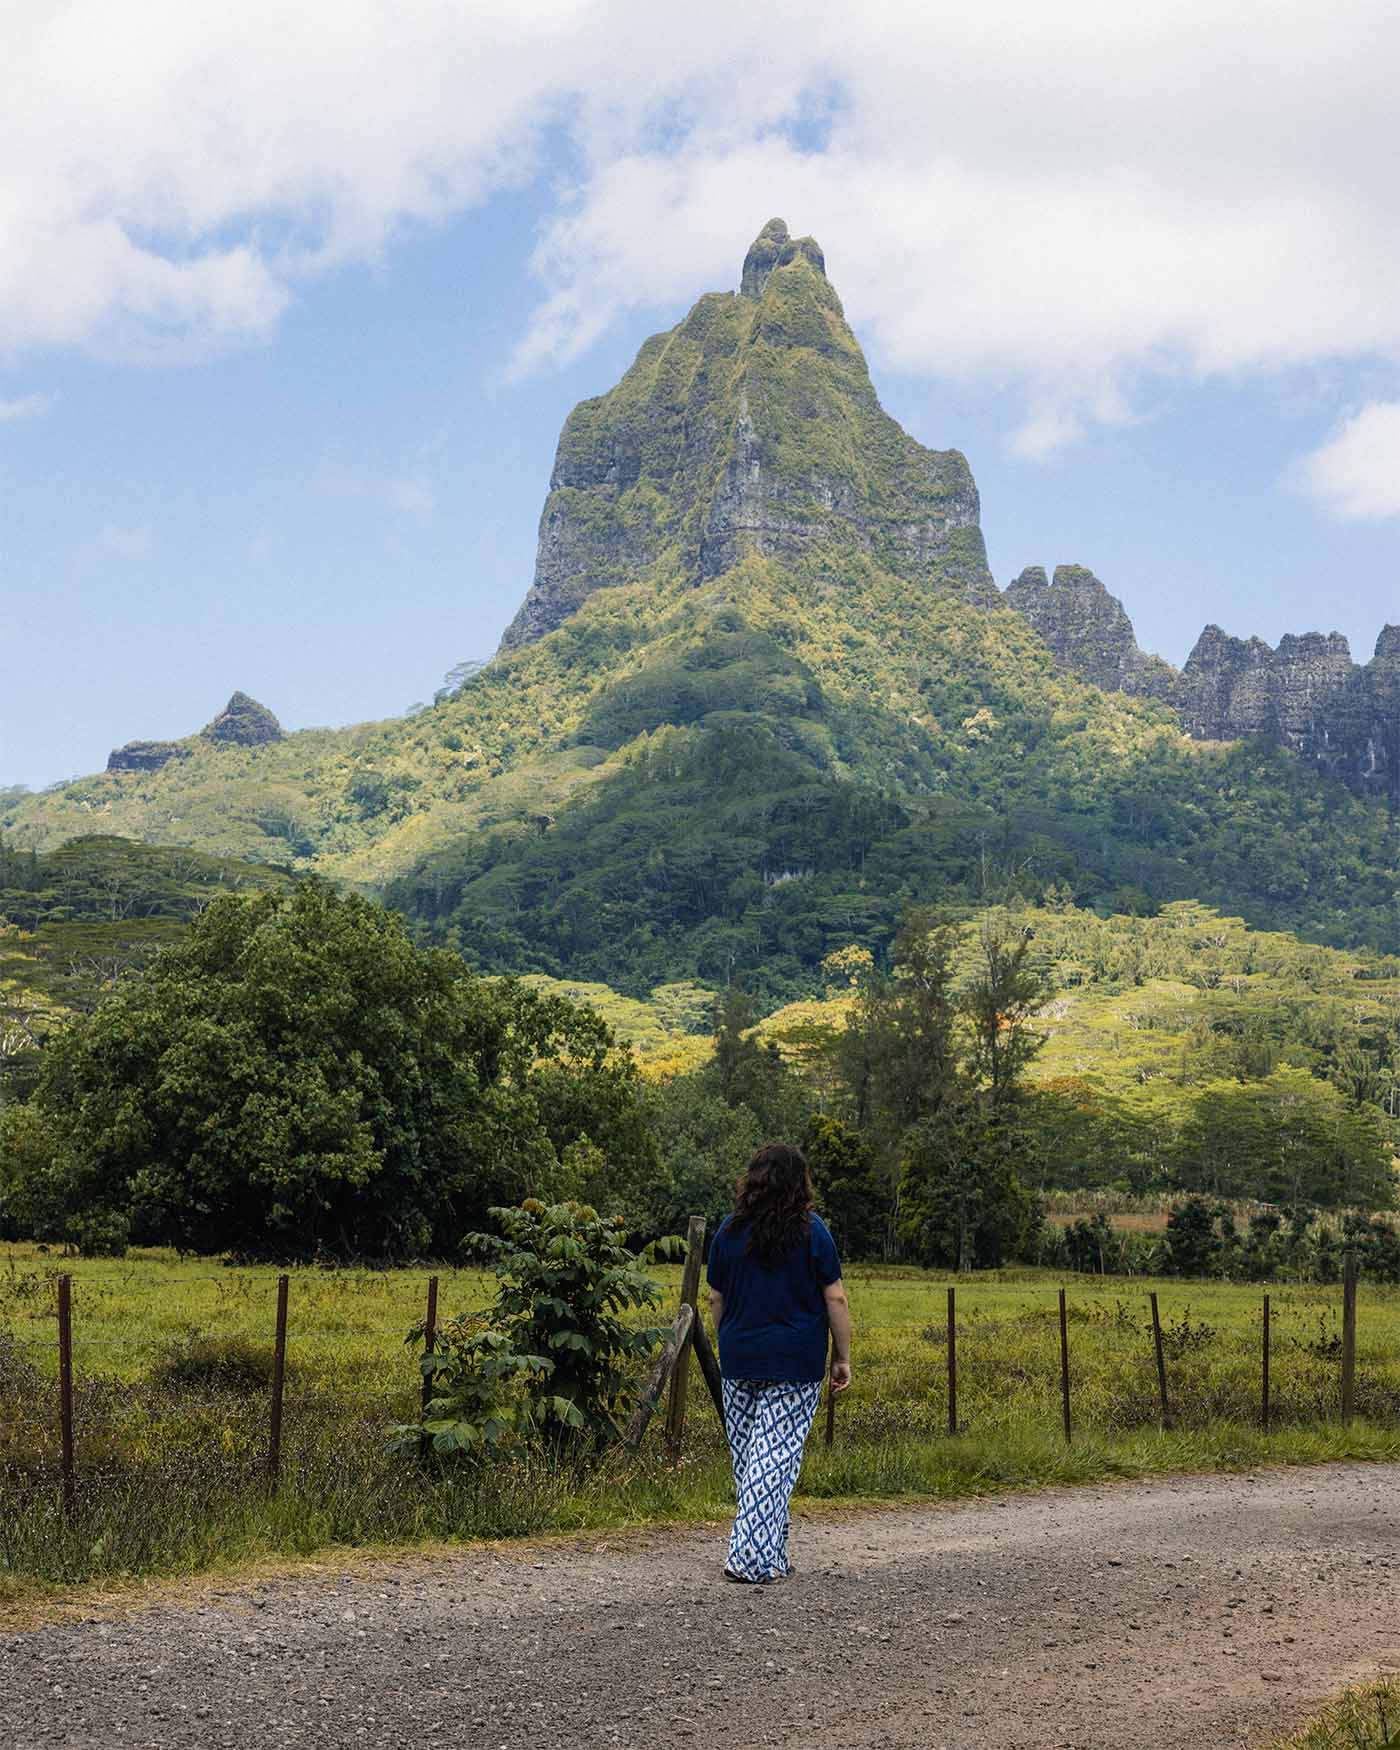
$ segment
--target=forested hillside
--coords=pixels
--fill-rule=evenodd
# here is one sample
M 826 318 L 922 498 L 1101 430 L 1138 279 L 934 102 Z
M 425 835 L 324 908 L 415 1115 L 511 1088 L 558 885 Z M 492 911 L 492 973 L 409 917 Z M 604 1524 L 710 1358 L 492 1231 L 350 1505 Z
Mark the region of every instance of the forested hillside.
M 750 249 L 738 294 L 710 294 L 565 425 L 544 509 L 535 580 L 493 661 L 458 666 L 429 709 L 383 724 L 289 734 L 247 695 L 181 742 L 129 742 L 104 773 L 44 793 L 0 795 L 0 965 L 13 1089 L 36 1089 L 6 1131 L 29 1225 L 76 1233 L 89 1189 L 120 1177 L 110 1232 L 223 1232 L 187 1181 L 205 1168 L 171 1117 L 190 1099 L 218 1109 L 228 1184 L 248 1151 L 271 1164 L 294 1134 L 307 1210 L 344 1196 L 344 1174 L 417 1173 L 415 1149 L 450 1151 L 408 1061 L 392 1060 L 421 1116 L 398 1123 L 368 1071 L 352 981 L 316 948 L 321 926 L 361 946 L 366 986 L 394 1027 L 423 1025 L 412 988 L 454 1005 L 454 1026 L 567 1035 L 557 1083 L 488 1049 L 482 1082 L 523 1101 L 497 1142 L 534 1151 L 525 1183 L 581 1189 L 649 1234 L 726 1205 L 733 1174 L 764 1135 L 797 1135 L 810 1146 L 824 1205 L 853 1249 L 968 1265 L 1045 1252 L 1038 1192 L 1053 1186 L 1262 1197 L 1295 1212 L 1287 1256 L 1263 1233 L 1251 1269 L 1332 1267 L 1299 1262 L 1313 1207 L 1389 1207 L 1400 1083 L 1400 940 L 1394 816 L 1272 740 L 1194 741 L 1168 702 L 1100 688 L 1059 660 L 989 576 L 971 470 L 957 450 L 927 451 L 884 414 L 817 247 L 774 220 Z M 333 1040 L 293 1079 L 258 1017 L 296 1004 L 280 952 L 295 940 L 360 1056 L 341 1063 Z M 253 1084 L 275 1087 L 276 1126 L 253 1137 L 219 1077 L 186 1087 L 187 1031 L 197 1010 Z M 404 923 L 318 888 L 281 903 L 221 901 L 218 929 L 188 931 L 216 890 L 285 886 L 302 870 L 387 902 Z M 242 1244 L 292 1230 L 269 1163 L 241 1217 Z M 153 1203 L 122 1114 L 131 1098 L 170 1183 Z M 421 1188 L 420 1233 L 440 1244 L 463 1207 Z M 334 1150 L 313 1145 L 303 1104 L 334 1084 Z M 416 1243 L 386 1205 L 373 1230 L 390 1251 Z M 617 1052 L 577 1002 L 596 1008 L 641 1058 Z M 266 955 L 255 991 L 231 939 Z M 354 1251 L 351 1216 L 316 1243 Z M 39 1052 L 57 1017 L 77 1015 L 57 1050 Z M 631 1136 L 620 1176 L 602 1132 Z
M 1060 900 L 1049 906 L 996 908 L 957 923 L 949 976 L 955 990 L 967 990 L 978 977 L 982 933 L 991 924 L 1029 942 L 1029 961 L 1043 985 L 1024 1023 L 1036 1046 L 1026 1065 L 1022 1170 L 1036 1187 L 1156 1193 L 1182 1190 L 1301 1203 L 1347 1201 L 1348 1174 L 1360 1172 L 1351 1195 L 1387 1201 L 1391 1157 L 1400 1138 L 1400 959 L 1304 944 L 1288 934 L 1254 931 L 1195 902 L 1174 902 L 1155 917 L 1097 916 Z M 827 959 L 820 997 L 786 1004 L 766 1016 L 747 1010 L 755 1045 L 775 1048 L 815 1109 L 848 1120 L 854 1115 L 837 1070 L 869 982 L 882 974 L 866 951 L 854 945 Z M 695 990 L 684 1003 L 668 988 L 641 1004 L 602 987 L 539 979 L 536 987 L 587 1002 L 638 1052 L 644 1075 L 663 1084 L 705 1073 L 714 1062 L 715 1043 Z
M 65 1015 L 90 1012 L 127 975 L 148 964 L 159 950 L 181 941 L 189 924 L 218 892 L 255 892 L 289 885 L 291 876 L 284 870 L 182 850 L 145 846 L 109 836 L 87 836 L 45 853 L 15 851 L 0 839 L 0 1094 L 25 1082 L 34 1069 L 40 1045 Z
M 660 983 L 745 978 L 764 1002 L 813 993 L 821 958 L 851 941 L 882 950 L 909 900 L 974 905 L 1066 891 L 1081 907 L 1142 912 L 1189 897 L 1322 942 L 1397 946 L 1396 843 L 1392 817 L 1265 740 L 1217 745 L 1189 740 L 1169 706 L 1100 690 L 1057 662 L 1024 618 L 1001 603 L 985 565 L 973 478 L 957 451 L 924 451 L 884 415 L 816 246 L 773 223 L 751 250 L 741 293 L 707 295 L 673 331 L 650 340 L 616 390 L 579 408 L 564 431 L 544 518 L 536 583 L 499 656 L 414 717 L 245 747 L 194 737 L 159 771 L 112 771 L 2 804 L 10 844 L 45 849 L 94 830 L 315 870 L 389 898 L 425 941 L 455 946 L 480 968 L 605 982 L 638 998 Z

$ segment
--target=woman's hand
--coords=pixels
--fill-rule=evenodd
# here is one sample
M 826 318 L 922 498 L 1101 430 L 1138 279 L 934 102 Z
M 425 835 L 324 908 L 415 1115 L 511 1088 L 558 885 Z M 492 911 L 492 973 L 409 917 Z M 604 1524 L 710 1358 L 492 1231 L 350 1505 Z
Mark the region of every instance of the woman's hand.
M 836 1360 L 831 1363 L 830 1376 L 830 1386 L 833 1393 L 839 1393 L 848 1388 L 851 1382 L 851 1366 L 849 1361 Z

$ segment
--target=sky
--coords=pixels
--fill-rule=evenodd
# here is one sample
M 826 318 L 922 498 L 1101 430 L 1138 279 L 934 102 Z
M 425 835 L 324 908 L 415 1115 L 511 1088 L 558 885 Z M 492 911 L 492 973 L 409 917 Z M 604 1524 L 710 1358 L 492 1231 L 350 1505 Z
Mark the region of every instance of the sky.
M 1027 564 L 1085 563 L 1126 603 L 1144 646 L 1180 663 L 1207 621 L 1241 635 L 1340 629 L 1364 660 L 1383 622 L 1400 620 L 1400 115 L 1392 94 L 1400 14 L 1387 0 L 1179 2 L 1152 10 L 1099 2 L 767 0 L 712 0 L 704 14 L 629 0 L 137 0 L 0 0 L 0 781 L 41 786 L 100 766 L 119 742 L 194 732 L 242 687 L 295 727 L 382 718 L 425 700 L 457 661 L 488 656 L 531 581 L 536 528 L 559 428 L 575 401 L 611 387 L 646 335 L 675 322 L 702 291 L 736 287 L 746 245 L 772 215 L 818 237 L 887 409 L 926 445 L 963 449 L 979 482 L 991 567 L 1003 584 Z

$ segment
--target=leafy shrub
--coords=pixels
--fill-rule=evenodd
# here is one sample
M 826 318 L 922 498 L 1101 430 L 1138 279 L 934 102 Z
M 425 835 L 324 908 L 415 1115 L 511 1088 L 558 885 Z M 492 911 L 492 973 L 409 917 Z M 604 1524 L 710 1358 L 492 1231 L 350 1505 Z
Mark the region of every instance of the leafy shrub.
M 173 1393 L 195 1393 L 214 1390 L 249 1396 L 271 1388 L 274 1366 L 274 1350 L 239 1334 L 209 1335 L 191 1330 L 185 1337 L 167 1347 L 161 1359 L 152 1370 L 153 1383 Z
M 65 1230 L 82 1258 L 122 1258 L 127 1254 L 130 1236 L 130 1219 L 123 1211 L 95 1208 L 68 1219 Z
M 1164 1351 L 1169 1356 L 1180 1357 L 1208 1347 L 1213 1344 L 1218 1334 L 1217 1328 L 1201 1320 L 1192 1321 L 1188 1305 L 1179 1319 L 1163 1321 L 1162 1332 Z M 1151 1324 L 1148 1320 L 1144 1325 L 1144 1331 L 1151 1331 Z
M 553 1394 L 573 1405 L 586 1428 L 599 1435 L 614 1433 L 631 1396 L 636 1361 L 657 1345 L 661 1328 L 638 1328 L 626 1321 L 627 1312 L 659 1304 L 663 1293 L 628 1248 L 620 1217 L 604 1218 L 588 1205 L 565 1203 L 547 1205 L 530 1198 L 518 1208 L 494 1208 L 490 1212 L 505 1236 L 472 1235 L 468 1244 L 492 1263 L 500 1283 L 493 1316 L 522 1352 L 543 1354 L 555 1363 L 551 1379 Z M 674 1253 L 680 1242 L 665 1239 L 648 1248 L 650 1257 Z
M 463 1313 L 436 1332 L 433 1348 L 422 1357 L 422 1372 L 434 1385 L 422 1423 L 401 1425 L 391 1430 L 391 1449 L 407 1455 L 419 1449 L 425 1435 L 436 1453 L 483 1451 L 513 1445 L 550 1415 L 563 1426 L 581 1426 L 584 1419 L 569 1400 L 541 1390 L 554 1372 L 554 1363 L 544 1356 L 517 1352 L 509 1333 L 494 1326 L 489 1316 Z M 427 1331 L 418 1325 L 405 1339 L 411 1344 L 423 1341 Z
M 463 1246 L 491 1263 L 500 1284 L 490 1315 L 461 1317 L 445 1325 L 422 1367 L 436 1387 L 424 1421 L 392 1429 L 394 1449 L 409 1452 L 424 1437 L 443 1452 L 500 1446 L 536 1429 L 557 1439 L 584 1433 L 603 1439 L 617 1436 L 632 1392 L 636 1362 L 656 1345 L 662 1330 L 632 1325 L 626 1315 L 661 1301 L 661 1289 L 628 1249 L 620 1218 L 604 1218 L 588 1205 L 527 1200 L 517 1208 L 497 1207 L 489 1211 L 504 1235 L 471 1234 Z M 648 1256 L 673 1255 L 679 1242 L 665 1239 L 648 1248 Z M 422 1341 L 424 1327 L 409 1332 L 409 1342 Z

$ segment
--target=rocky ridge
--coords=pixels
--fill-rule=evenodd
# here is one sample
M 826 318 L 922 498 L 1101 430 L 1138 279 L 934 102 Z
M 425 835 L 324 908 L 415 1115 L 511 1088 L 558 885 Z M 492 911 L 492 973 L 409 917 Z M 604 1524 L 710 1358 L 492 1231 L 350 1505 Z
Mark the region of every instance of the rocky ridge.
M 1182 671 L 1139 648 L 1129 614 L 1093 573 L 1079 565 L 1060 565 L 1049 580 L 1043 567 L 1029 566 L 1007 587 L 1005 598 L 1038 632 L 1058 661 L 1102 689 L 1156 699 L 1177 709 L 1186 732 L 1197 739 L 1223 742 L 1261 736 L 1286 747 L 1362 795 L 1400 803 L 1400 625 L 1383 628 L 1370 663 L 1354 662 L 1347 639 L 1338 632 L 1285 635 L 1275 649 L 1259 638 L 1234 638 L 1212 623 L 1203 630 Z
M 1111 595 L 1093 572 L 1079 565 L 1059 565 L 1050 580 L 1042 566 L 1028 566 L 1007 588 L 1004 599 L 1030 622 L 1058 660 L 1104 690 L 1130 693 L 1175 702 L 1180 677 L 1170 664 L 1139 649 L 1132 622 L 1119 599 Z
M 285 739 L 285 733 L 274 713 L 241 690 L 235 690 L 224 709 L 200 732 L 199 739 L 218 745 L 233 745 L 247 748 L 266 745 Z M 193 750 L 190 741 L 141 740 L 137 739 L 113 750 L 108 757 L 106 770 L 110 772 L 157 772 L 172 761 L 190 758 Z
M 188 757 L 190 749 L 178 742 L 155 740 L 135 740 L 111 751 L 105 768 L 110 772 L 153 772 L 161 769 L 172 760 Z

